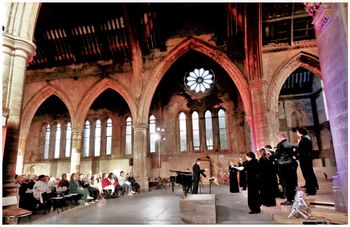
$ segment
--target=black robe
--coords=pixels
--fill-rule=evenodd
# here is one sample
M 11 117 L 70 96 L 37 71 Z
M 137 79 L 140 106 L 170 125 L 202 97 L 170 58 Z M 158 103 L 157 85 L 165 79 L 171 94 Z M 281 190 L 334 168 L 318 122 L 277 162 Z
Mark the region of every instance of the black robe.
M 244 169 L 240 171 L 239 174 L 239 179 L 240 187 L 244 188 L 242 189 L 245 190 L 247 186 L 247 182 L 246 169 Z M 244 163 L 239 163 L 239 167 L 240 166 L 246 167 L 245 166 L 247 162 L 247 161 L 242 162 Z
M 251 211 L 254 212 L 260 212 L 261 200 L 260 200 L 259 179 L 259 164 L 257 160 L 253 159 L 247 163 L 245 167 L 247 175 L 248 196 L 248 205 Z
M 277 194 L 278 187 L 277 180 L 277 175 L 274 168 L 273 163 L 265 157 L 261 157 L 259 160 L 259 170 L 260 192 L 260 196 L 262 204 L 262 205 L 269 206 L 276 206 L 276 202 L 275 198 Z
M 231 193 L 235 193 L 239 192 L 239 189 L 237 177 L 238 170 L 236 168 L 229 166 L 230 180 L 230 191 Z

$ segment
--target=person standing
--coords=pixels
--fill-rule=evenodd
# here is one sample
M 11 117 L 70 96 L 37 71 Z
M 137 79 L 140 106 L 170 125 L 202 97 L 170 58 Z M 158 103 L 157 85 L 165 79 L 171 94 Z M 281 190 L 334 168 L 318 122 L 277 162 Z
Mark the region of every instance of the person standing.
M 261 186 L 261 190 L 260 192 L 262 205 L 270 207 L 271 206 L 276 206 L 276 190 L 278 186 L 277 183 L 277 177 L 273 164 L 269 159 L 269 151 L 267 151 L 263 148 L 259 150 L 260 155 L 259 164 L 259 173 L 260 179 L 259 179 Z
M 243 167 L 243 168 L 241 171 L 240 169 L 239 176 L 239 183 L 241 188 L 242 186 L 242 190 L 246 190 L 247 185 L 247 181 L 246 170 L 244 168 L 245 167 L 245 166 L 248 161 L 247 160 L 243 161 L 240 157 L 239 159 L 239 165 L 237 166 L 242 167 Z
M 192 168 L 193 174 L 193 181 L 192 194 L 198 194 L 198 186 L 200 178 L 201 173 L 205 178 L 207 176 L 204 173 L 205 170 L 201 170 L 200 167 L 200 160 L 202 160 L 198 158 Z
M 276 160 L 278 168 L 278 175 L 280 179 L 281 184 L 286 195 L 287 200 L 280 205 L 292 205 L 293 203 L 294 196 L 296 192 L 297 180 L 297 175 L 296 171 L 297 167 L 297 162 L 293 158 L 293 149 L 292 145 L 288 142 L 286 137 L 283 133 L 279 133 L 277 136 L 278 143 L 274 155 L 273 155 Z
M 248 197 L 248 205 L 251 211 L 250 210 L 249 214 L 254 214 L 259 213 L 261 212 L 260 205 L 261 207 L 260 196 L 259 173 L 259 165 L 254 153 L 253 152 L 249 152 L 247 153 L 246 154 L 246 160 L 248 161 L 245 166 L 244 169 L 246 169 L 247 177 Z
M 306 193 L 309 195 L 315 195 L 317 190 L 318 190 L 318 184 L 316 176 L 313 169 L 313 165 L 312 160 L 313 160 L 312 153 L 312 142 L 310 137 L 308 134 L 307 130 L 303 127 L 299 128 L 297 128 L 297 136 L 299 137 L 299 141 L 298 146 L 296 152 L 296 156 L 300 163 L 300 166 L 305 182 Z
M 239 189 L 237 176 L 238 170 L 235 165 L 234 165 L 232 161 L 230 161 L 229 169 L 230 179 L 230 191 L 231 193 L 235 193 L 239 192 Z

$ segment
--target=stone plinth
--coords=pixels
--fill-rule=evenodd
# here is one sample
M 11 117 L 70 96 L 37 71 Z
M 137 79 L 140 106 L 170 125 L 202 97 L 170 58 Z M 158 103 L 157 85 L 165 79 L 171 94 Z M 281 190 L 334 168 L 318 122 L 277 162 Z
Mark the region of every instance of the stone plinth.
M 187 197 L 180 199 L 180 216 L 182 220 L 186 223 L 197 224 L 201 223 L 202 224 L 216 224 L 216 209 L 215 194 L 197 194 L 191 195 L 190 193 Z

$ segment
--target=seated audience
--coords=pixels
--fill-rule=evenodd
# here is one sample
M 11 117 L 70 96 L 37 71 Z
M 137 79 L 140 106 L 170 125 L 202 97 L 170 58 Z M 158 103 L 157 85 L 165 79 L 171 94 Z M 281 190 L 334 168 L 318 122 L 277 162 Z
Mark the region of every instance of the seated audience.
M 64 194 L 67 194 L 65 195 L 69 194 L 70 191 L 69 188 L 70 187 L 69 182 L 67 178 L 67 174 L 65 173 L 63 174 L 62 174 L 61 178 L 62 176 L 62 178 L 59 183 L 58 186 L 62 188 L 63 190 L 64 188 L 67 190 L 64 190 Z
M 30 187 L 29 183 L 26 179 L 24 175 L 18 175 L 16 179 L 16 185 L 17 183 L 19 187 L 18 191 L 19 197 L 19 207 L 25 209 L 34 211 L 35 209 L 36 200 L 34 199 L 32 191 L 29 187 Z
M 83 188 L 79 183 L 78 179 L 78 175 L 75 173 L 74 172 L 71 176 L 70 183 L 69 181 L 70 187 L 70 192 L 73 193 L 79 193 L 82 197 L 83 203 L 85 206 L 89 205 L 88 201 L 87 203 L 89 192 L 87 188 Z
M 104 173 L 101 181 L 102 189 L 103 190 L 111 190 L 112 195 L 115 191 L 115 187 L 112 181 L 113 175 L 113 173 L 108 174 L 108 178 L 106 172 L 105 175 Z
M 119 183 L 123 189 L 124 191 L 127 187 L 128 189 L 128 195 L 133 195 L 135 193 L 132 189 L 131 182 L 127 181 L 124 176 L 124 171 L 121 171 L 120 173 L 120 177 L 119 175 L 118 178 Z
M 41 175 L 38 177 L 38 181 L 36 181 L 33 187 L 33 195 L 35 199 L 39 200 L 41 204 L 46 203 L 50 197 L 56 196 L 55 195 L 54 191 L 53 193 L 52 191 L 48 184 L 47 176 L 43 175 Z

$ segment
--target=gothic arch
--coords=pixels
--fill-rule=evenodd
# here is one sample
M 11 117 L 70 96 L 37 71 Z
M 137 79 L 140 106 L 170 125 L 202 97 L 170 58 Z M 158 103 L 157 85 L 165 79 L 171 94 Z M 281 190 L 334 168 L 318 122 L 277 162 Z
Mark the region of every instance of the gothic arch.
M 284 83 L 287 79 L 297 68 L 302 67 L 308 70 L 321 78 L 321 74 L 320 65 L 318 57 L 309 53 L 301 51 L 301 52 L 297 54 L 293 57 L 285 61 L 273 76 L 268 88 L 266 95 L 267 105 L 267 110 L 269 111 L 278 112 L 278 100 L 280 91 Z
M 33 40 L 36 22 L 39 14 L 41 3 L 18 2 L 14 2 L 9 4 L 7 8 L 8 14 L 8 20 L 5 27 L 5 33 L 15 37 L 19 37 L 28 41 L 32 41 Z
M 56 87 L 53 85 L 47 85 L 40 90 L 34 95 L 33 95 L 23 109 L 22 117 L 21 122 L 21 135 L 27 135 L 30 125 L 35 113 L 43 102 L 48 99 L 51 95 L 55 95 L 60 99 L 61 99 L 66 106 L 68 110 L 70 116 L 73 122 L 72 118 L 75 111 L 75 109 L 71 101 L 67 95 L 60 88 Z
M 222 67 L 228 74 L 236 85 L 241 96 L 243 101 L 243 106 L 248 116 L 251 112 L 251 99 L 248 82 L 236 65 L 223 53 L 215 47 L 210 45 L 207 43 L 198 39 L 192 37 L 185 40 L 176 47 L 165 57 L 163 61 L 159 63 L 152 73 L 153 77 L 151 83 L 144 89 L 144 94 L 141 98 L 140 105 L 140 115 L 138 115 L 139 119 L 137 120 L 144 122 L 148 122 L 148 113 L 151 103 L 153 95 L 162 78 L 174 62 L 190 50 L 194 50 L 200 53 L 205 55 L 214 61 Z
M 109 88 L 112 89 L 122 96 L 128 105 L 130 109 L 132 116 L 130 116 L 134 119 L 137 108 L 135 103 L 132 97 L 122 85 L 110 79 L 106 78 L 99 81 L 90 88 L 89 88 L 87 93 L 85 94 L 83 99 L 80 103 L 74 116 L 75 122 L 76 123 L 75 127 L 82 127 L 84 123 L 87 114 L 92 104 L 100 94 Z

